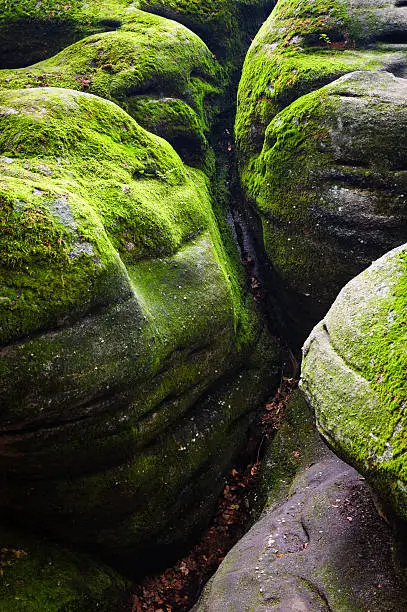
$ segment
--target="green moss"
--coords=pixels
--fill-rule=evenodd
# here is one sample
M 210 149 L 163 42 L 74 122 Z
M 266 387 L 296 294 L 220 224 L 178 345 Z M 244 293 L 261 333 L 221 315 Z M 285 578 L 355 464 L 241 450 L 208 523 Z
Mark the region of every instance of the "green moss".
M 229 56 L 238 50 L 240 40 L 238 13 L 236 2 L 229 0 L 202 0 L 198 3 L 191 0 L 141 0 L 139 8 L 169 17 L 178 21 L 199 34 L 212 49 L 222 58 Z
M 283 1 L 278 4 L 257 35 L 247 55 L 239 88 L 237 117 L 235 125 L 241 180 L 247 197 L 259 210 L 263 225 L 263 237 L 268 257 L 281 279 L 284 289 L 301 301 L 298 307 L 293 306 L 292 319 L 301 321 L 302 328 L 308 329 L 324 314 L 341 287 L 371 261 L 373 257 L 398 244 L 383 227 L 381 247 L 371 233 L 358 241 L 359 219 L 350 220 L 350 206 L 368 206 L 364 188 L 372 194 L 369 213 L 390 215 L 405 192 L 405 182 L 391 172 L 400 158 L 391 143 L 404 128 L 403 101 L 406 97 L 401 83 L 385 71 L 398 70 L 407 63 L 404 52 L 386 50 L 380 45 L 366 47 L 365 33 L 357 29 L 366 22 L 366 3 L 357 3 L 344 16 L 345 3 Z M 384 35 L 387 26 L 381 16 L 372 36 Z M 394 196 L 385 200 L 380 191 L 385 183 Z M 386 95 L 386 87 L 399 91 L 398 96 Z M 383 7 L 374 6 L 373 12 L 379 14 Z M 386 1 L 386 10 L 394 11 Z
M 352 445 L 352 453 L 356 454 L 359 465 L 363 466 L 373 462 L 373 478 L 376 482 L 376 486 L 388 489 L 389 485 L 393 488 L 392 494 L 397 500 L 396 504 L 406 512 L 404 496 L 407 479 L 407 468 L 406 464 L 407 442 L 406 434 L 407 424 L 402 408 L 407 396 L 407 383 L 405 375 L 407 364 L 407 301 L 407 255 L 402 250 L 399 255 L 393 258 L 394 274 L 388 297 L 378 300 L 373 313 L 367 314 L 361 317 L 361 325 L 357 332 L 364 337 L 363 343 L 358 344 L 354 342 L 345 351 L 346 358 L 360 367 L 360 374 L 369 382 L 372 389 L 377 395 L 379 404 L 378 410 L 362 419 L 357 419 L 359 428 L 365 433 Z M 333 346 L 337 347 L 342 337 L 341 330 L 332 332 Z M 344 352 L 339 345 L 339 351 Z
M 401 272 L 391 296 L 380 306 L 383 313 L 388 312 L 387 318 L 383 316 L 373 331 L 366 321 L 366 328 L 360 331 L 364 333 L 368 332 L 368 337 L 372 339 L 364 348 L 363 361 L 364 365 L 363 374 L 367 380 L 371 381 L 373 387 L 378 393 L 384 408 L 391 413 L 399 409 L 407 396 L 407 381 L 405 375 L 407 367 L 407 331 L 406 327 L 407 319 L 407 254 L 401 253 L 399 267 Z M 405 449 L 399 451 L 404 453 Z
M 142 126 L 172 142 L 189 162 L 193 161 L 197 166 L 204 164 L 209 154 L 206 137 L 216 108 L 213 97 L 219 93 L 220 78 L 219 69 L 214 60 L 211 53 L 198 37 L 179 24 L 157 16 L 134 11 L 132 22 L 123 30 L 91 36 L 65 49 L 54 57 L 29 68 L 0 71 L 0 87 L 7 89 L 19 89 L 29 87 L 63 87 L 84 91 L 115 101 L 139 122 Z
M 391 506 L 399 516 L 406 517 L 406 426 L 403 408 L 407 393 L 405 377 L 406 359 L 406 288 L 407 266 L 405 248 L 400 247 L 379 260 L 346 286 L 326 316 L 324 326 L 317 327 L 306 349 L 303 367 L 304 388 L 316 412 L 318 425 L 333 447 L 366 476 L 386 506 Z
M 330 607 L 337 610 L 352 610 L 352 612 L 363 612 L 366 604 L 362 601 L 355 601 L 355 596 L 350 587 L 346 588 L 345 584 L 353 584 L 354 579 L 354 575 L 347 572 L 344 579 L 344 564 L 338 569 L 332 564 L 327 563 L 317 572 L 317 576 L 322 582 L 324 587 L 324 591 L 328 594 Z
M 87 35 L 107 30 L 116 29 L 131 23 L 139 8 L 149 12 L 172 18 L 198 33 L 219 56 L 233 61 L 233 54 L 241 51 L 243 37 L 239 27 L 240 3 L 230 0 L 203 1 L 198 3 L 191 0 L 112 0 L 94 1 L 74 0 L 68 4 L 51 2 L 53 0 L 45 0 L 39 3 L 34 0 L 0 0 L 0 65 L 11 66 L 25 65 L 44 58 Z M 36 32 L 31 31 L 30 25 L 35 24 Z M 266 3 L 263 0 L 254 4 L 258 6 Z M 7 50 L 12 51 L 12 57 L 7 55 Z
M 235 131 L 241 167 L 245 172 L 251 162 L 251 157 L 260 153 L 268 124 L 283 109 L 301 96 L 311 92 L 347 73 L 358 70 L 373 70 L 387 66 L 397 53 L 381 50 L 380 46 L 366 48 L 365 43 L 379 36 L 393 22 L 397 22 L 397 10 L 386 1 L 383 5 L 371 7 L 368 2 L 359 2 L 355 7 L 346 0 L 331 2 L 324 0 L 316 2 L 293 0 L 280 0 L 267 20 L 260 29 L 246 56 L 239 87 Z
M 112 295 L 125 296 L 129 293 L 129 280 L 117 253 L 127 265 L 142 259 L 171 254 L 206 229 L 211 212 L 209 197 L 200 195 L 201 183 L 197 186 L 169 145 L 146 132 L 115 106 L 92 96 L 56 89 L 39 89 L 2 93 L 3 128 L 0 141 L 4 172 L 1 206 L 3 232 L 1 246 L 3 265 L 2 284 L 7 290 L 1 305 L 6 314 L 2 335 L 3 340 L 44 326 L 75 309 L 80 295 L 87 296 L 80 308 L 82 313 L 93 305 L 110 301 Z
M 53 338 L 50 345 L 72 354 L 67 382 L 74 379 L 84 393 L 127 375 L 146 380 L 146 373 L 152 378 L 177 347 L 200 348 L 205 365 L 191 364 L 190 373 L 181 365 L 169 363 L 180 376 L 154 386 L 150 400 L 140 398 L 141 414 L 135 411 L 138 418 L 177 387 L 177 394 L 185 392 L 194 384 L 205 385 L 210 367 L 203 340 L 216 335 L 208 346 L 208 353 L 219 359 L 230 351 L 237 359 L 257 341 L 259 324 L 249 299 L 244 296 L 243 277 L 237 260 L 226 253 L 212 209 L 207 180 L 200 171 L 185 168 L 167 143 L 147 133 L 114 105 L 86 94 L 54 89 L 37 89 L 3 93 L 4 117 L 3 147 L 14 157 L 3 157 L 2 244 L 2 338 L 7 341 L 53 326 L 64 328 L 87 312 L 117 304 L 116 316 L 124 327 L 114 339 L 107 325 L 113 315 L 108 310 L 100 317 L 99 328 L 86 330 L 85 339 L 80 328 L 62 338 L 60 344 Z M 10 352 L 9 374 L 4 371 L 4 379 L 10 382 L 8 408 L 11 415 L 28 408 L 21 398 L 27 391 L 21 380 L 33 387 L 44 374 L 44 363 L 51 362 L 45 338 L 38 343 L 20 347 L 15 357 L 21 366 L 12 378 L 17 381 L 14 391 L 9 377 L 16 364 Z M 109 354 L 98 351 L 91 368 L 86 367 L 98 335 L 109 338 Z M 53 398 L 55 381 L 43 382 L 43 392 Z M 125 338 L 129 315 L 134 318 L 130 337 Z M 86 346 L 87 363 L 82 361 L 80 345 Z M 24 140 L 21 128 L 29 129 L 30 140 Z M 66 156 L 59 158 L 61 143 L 65 144 Z M 122 346 L 128 345 L 129 355 L 124 357 Z M 138 355 L 136 373 L 132 350 Z M 50 415 L 57 408 L 49 403 Z M 152 339 L 156 350 L 150 351 Z
M 238 93 L 238 108 L 235 129 L 241 164 L 245 167 L 251 155 L 260 151 L 267 125 L 281 110 L 298 98 L 330 82 L 347 73 L 357 70 L 374 70 L 388 64 L 391 53 L 377 49 L 356 50 L 356 45 L 363 45 L 366 19 L 368 19 L 368 11 L 365 6 L 349 7 L 345 0 L 337 2 L 299 2 L 295 0 L 284 0 L 279 2 L 260 30 L 246 56 Z M 371 33 L 372 37 L 384 26 L 383 19 Z M 379 6 L 371 10 L 374 15 Z
M 52 55 L 64 47 L 90 34 L 120 27 L 124 23 L 131 21 L 136 5 L 132 0 L 107 0 L 97 1 L 73 0 L 68 3 L 56 3 L 52 0 L 43 0 L 39 3 L 35 0 L 0 0 L 0 65 L 10 67 L 24 66 Z
M 261 489 L 263 499 L 267 507 L 278 503 L 288 495 L 296 474 L 308 464 L 315 461 L 321 450 L 312 410 L 307 404 L 300 390 L 295 390 L 287 404 L 283 422 L 275 437 L 272 441 L 263 462 L 261 478 Z
M 207 137 L 218 108 L 217 97 L 229 77 L 199 38 L 181 25 L 137 10 L 127 2 L 100 6 L 76 4 L 49 16 L 47 3 L 33 6 L 20 2 L 8 12 L 0 28 L 9 38 L 36 26 L 38 37 L 29 39 L 35 57 L 48 56 L 58 47 L 75 42 L 56 56 L 29 68 L 2 71 L 0 157 L 2 172 L 0 209 L 2 266 L 0 272 L 1 341 L 7 344 L 1 366 L 2 423 L 18 428 L 23 421 L 33 435 L 11 438 L 10 445 L 25 457 L 24 465 L 2 455 L 1 472 L 13 474 L 1 503 L 2 508 L 15 509 L 20 518 L 76 545 L 94 546 L 118 555 L 140 551 L 184 539 L 207 519 L 208 509 L 222 484 L 222 472 L 244 440 L 251 408 L 262 400 L 275 377 L 276 349 L 245 291 L 245 278 L 229 234 L 225 248 L 225 226 L 219 227 L 205 173 L 185 166 L 169 144 L 142 129 L 125 111 L 173 143 L 178 150 L 188 149 L 188 161 L 212 174 L 214 164 Z M 214 6 L 191 7 L 209 22 L 197 30 L 216 34 L 237 22 L 232 3 L 221 2 Z M 236 30 L 218 46 L 231 49 L 241 35 Z M 25 61 L 22 46 L 13 61 Z M 53 36 L 43 45 L 44 32 L 52 30 Z M 105 28 L 120 28 L 117 32 L 97 33 Z M 101 17 L 108 8 L 111 12 L 107 22 Z M 21 488 L 21 480 L 34 485 Z

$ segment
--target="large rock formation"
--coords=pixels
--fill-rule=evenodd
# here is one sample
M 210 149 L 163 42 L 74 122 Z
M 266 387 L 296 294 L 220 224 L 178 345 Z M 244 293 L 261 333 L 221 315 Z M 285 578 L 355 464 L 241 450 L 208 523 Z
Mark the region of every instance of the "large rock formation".
M 407 519 L 407 481 L 405 408 L 407 397 L 406 369 L 407 365 L 406 303 L 407 249 L 405 245 L 388 253 L 344 287 L 323 321 L 313 330 L 304 347 L 304 357 L 302 369 L 302 385 L 309 402 L 315 410 L 318 428 L 336 451 L 365 475 L 385 505 L 403 519 Z
M 139 14 L 139 9 L 175 20 L 198 34 L 219 58 L 233 64 L 244 49 L 246 40 L 252 29 L 256 30 L 264 15 L 264 11 L 275 4 L 275 0 L 201 0 L 197 3 L 193 0 L 72 0 L 66 3 L 53 0 L 0 0 L 0 66 L 9 67 L 25 66 L 51 56 L 65 47 L 80 39 L 92 34 L 126 28 Z
M 237 27 L 244 5 L 222 0 L 211 6 L 170 2 L 146 8 L 174 16 L 187 24 L 191 13 L 194 29 L 215 40 L 224 28 L 232 38 L 219 37 L 223 66 L 198 36 L 175 21 L 139 10 L 141 4 L 125 0 L 58 4 L 50 1 L 0 2 L 0 80 L 0 227 L 0 406 L 0 470 L 3 481 L 0 509 L 3 520 L 100 555 L 134 572 L 172 556 L 205 524 L 222 483 L 222 474 L 244 441 L 252 409 L 269 394 L 278 361 L 277 348 L 245 290 L 246 278 L 219 204 L 213 200 L 214 155 L 208 143 L 212 126 L 238 61 L 231 53 L 240 48 L 246 34 Z M 19 534 L 2 533 L 6 579 L 0 607 L 12 610 L 16 601 L 23 601 L 26 610 L 118 609 L 112 598 L 124 588 L 119 579 L 97 563 Z M 81 580 L 82 563 L 90 568 Z M 27 553 L 13 558 L 14 550 Z
M 389 527 L 377 514 L 366 484 L 356 471 L 337 458 L 318 438 L 313 425 L 313 416 L 298 394 L 290 402 L 284 423 L 272 445 L 265 462 L 266 487 L 268 491 L 268 503 L 262 517 L 229 553 L 207 586 L 198 604 L 193 608 L 194 612 L 240 612 L 299 611 L 322 612 L 353 612 L 361 610 L 374 610 L 378 612 L 399 612 L 407 607 L 407 594 L 393 559 L 394 541 Z
M 63 87 L 91 93 L 116 102 L 144 127 L 168 140 L 188 164 L 211 170 L 213 163 L 207 140 L 213 117 L 218 109 L 216 101 L 224 83 L 220 76 L 220 66 L 215 60 L 212 53 L 200 38 L 179 23 L 133 9 L 131 21 L 116 31 L 102 33 L 87 37 L 63 50 L 58 54 L 31 67 L 15 70 L 4 70 L 0 72 L 0 89 L 17 89 L 37 87 Z
M 213 212 L 205 177 L 200 171 L 186 168 L 169 144 L 143 130 L 120 107 L 89 94 L 54 87 L 1 92 L 2 131 L 0 141 L 2 171 L 1 302 L 1 424 L 2 434 L 1 471 L 8 476 L 1 500 L 2 510 L 62 538 L 115 556 L 136 556 L 154 540 L 151 551 L 183 541 L 204 520 L 213 500 L 223 470 L 244 438 L 248 412 L 267 392 L 277 354 L 254 311 L 240 290 L 237 269 L 225 252 Z
M 252 200 L 262 219 L 264 241 L 268 257 L 277 274 L 274 285 L 282 284 L 280 299 L 285 301 L 298 335 L 302 336 L 323 316 L 343 284 L 388 250 L 404 242 L 407 236 L 405 171 L 407 154 L 406 125 L 407 115 L 406 82 L 403 78 L 407 72 L 407 58 L 404 42 L 407 38 L 407 7 L 402 3 L 397 7 L 389 0 L 374 5 L 368 0 L 327 2 L 280 0 L 256 37 L 247 55 L 240 84 L 236 131 L 242 182 L 248 198 Z

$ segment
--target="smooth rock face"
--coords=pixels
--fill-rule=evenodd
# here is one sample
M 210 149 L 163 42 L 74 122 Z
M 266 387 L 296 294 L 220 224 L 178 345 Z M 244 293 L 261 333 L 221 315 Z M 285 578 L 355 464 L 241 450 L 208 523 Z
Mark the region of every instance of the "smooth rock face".
M 302 370 L 302 389 L 315 412 L 319 430 L 337 452 L 366 476 L 386 508 L 403 519 L 407 519 L 407 494 L 406 433 L 405 407 L 407 396 L 406 370 L 407 366 L 406 302 L 407 249 L 405 245 L 386 254 L 344 287 L 323 321 L 315 327 L 304 346 L 304 356 Z
M 0 206 L 2 219 L 0 284 L 1 288 L 1 434 L 0 470 L 6 480 L 0 503 L 2 512 L 31 527 L 105 555 L 130 558 L 134 567 L 164 549 L 171 550 L 205 521 L 221 482 L 221 474 L 244 439 L 250 410 L 267 394 L 277 360 L 276 349 L 240 285 L 242 273 L 223 247 L 204 173 L 186 167 L 168 143 L 142 129 L 131 117 L 113 103 L 88 94 L 61 88 L 39 88 L 0 92 L 0 160 L 2 171 Z
M 406 123 L 407 117 L 406 92 L 407 56 L 404 42 L 407 38 L 407 6 L 396 7 L 390 0 L 378 3 L 364 1 L 317 2 L 281 0 L 260 30 L 247 55 L 239 88 L 236 133 L 241 177 L 248 199 L 253 202 L 262 219 L 266 252 L 281 285 L 279 299 L 284 300 L 297 335 L 301 337 L 322 317 L 343 285 L 385 252 L 406 241 L 407 235 L 406 215 L 407 205 L 405 170 L 407 157 Z
M 313 611 L 353 612 L 367 610 L 400 612 L 407 606 L 407 594 L 398 576 L 398 569 L 393 565 L 392 550 L 394 544 L 389 527 L 377 514 L 365 482 L 354 469 L 345 464 L 324 445 L 313 430 L 312 417 L 302 398 L 297 395 L 288 407 L 287 418 L 271 447 L 271 451 L 265 465 L 265 477 L 273 481 L 275 468 L 280 472 L 280 487 L 274 488 L 262 517 L 229 553 L 207 586 L 193 612 L 224 612 Z M 284 452 L 291 446 L 293 437 L 297 438 L 295 447 L 297 467 L 293 475 L 290 465 L 285 472 L 280 467 L 293 459 Z

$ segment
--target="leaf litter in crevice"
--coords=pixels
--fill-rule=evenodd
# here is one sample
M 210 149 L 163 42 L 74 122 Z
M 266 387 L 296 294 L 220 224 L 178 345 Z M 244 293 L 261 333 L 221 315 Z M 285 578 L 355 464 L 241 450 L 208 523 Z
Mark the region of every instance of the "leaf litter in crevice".
M 286 403 L 299 381 L 293 378 L 282 377 L 281 384 L 272 400 L 265 405 L 263 413 L 260 418 L 261 429 L 252 459 L 243 470 L 234 468 L 226 479 L 223 491 L 217 502 L 216 513 L 210 525 L 199 541 L 188 554 L 158 575 L 147 577 L 133 588 L 132 603 L 129 612 L 188 612 L 197 600 L 203 587 L 232 547 L 244 534 L 252 521 L 252 508 L 264 444 L 273 436 L 282 423 Z

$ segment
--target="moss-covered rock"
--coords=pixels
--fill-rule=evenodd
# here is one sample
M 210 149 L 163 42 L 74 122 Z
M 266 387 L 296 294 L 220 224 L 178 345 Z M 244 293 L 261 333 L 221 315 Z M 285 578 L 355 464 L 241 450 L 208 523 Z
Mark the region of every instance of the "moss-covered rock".
M 91 34 L 126 27 L 137 15 L 138 9 L 176 20 L 198 34 L 222 60 L 234 65 L 239 60 L 249 35 L 253 34 L 264 18 L 264 12 L 275 4 L 274 0 L 202 0 L 198 2 L 190 0 L 72 0 L 68 4 L 51 0 L 0 0 L 0 66 L 5 67 L 25 66 L 50 56 L 76 41 Z
M 406 114 L 404 81 L 393 77 L 403 77 L 407 70 L 407 56 L 402 41 L 407 35 L 407 7 L 394 7 L 390 0 L 373 5 L 365 0 L 356 1 L 316 2 L 281 0 L 260 30 L 247 55 L 240 84 L 236 131 L 242 182 L 248 198 L 255 203 L 263 221 L 266 250 L 283 286 L 283 293 L 291 298 L 294 325 L 307 329 L 323 315 L 343 284 L 369 264 L 372 260 L 405 240 L 405 215 L 406 203 L 403 173 L 407 151 L 404 139 Z
M 61 87 L 85 91 L 113 101 L 120 105 L 144 127 L 168 140 L 188 163 L 209 170 L 213 161 L 209 152 L 207 138 L 212 119 L 217 110 L 216 97 L 222 90 L 223 81 L 221 77 L 219 64 L 215 61 L 211 52 L 199 38 L 185 27 L 173 21 L 134 9 L 131 14 L 133 19 L 116 32 L 106 32 L 88 37 L 68 47 L 55 56 L 28 68 L 0 71 L 0 89 L 17 89 L 37 87 Z
M 275 4 L 275 0 L 201 0 L 197 3 L 193 0 L 139 0 L 141 9 L 169 17 L 185 25 L 201 37 L 221 60 L 233 64 L 238 64 L 250 36 L 254 34 L 265 17 L 264 12 Z
M 345 286 L 323 321 L 315 328 L 304 346 L 304 357 L 302 369 L 302 386 L 311 405 L 315 410 L 319 429 L 335 450 L 365 475 L 384 503 L 403 519 L 407 519 L 407 483 L 405 406 L 407 394 L 406 377 L 407 357 L 406 311 L 407 250 L 405 245 L 388 253 Z
M 55 544 L 13 531 L 0 529 L 0 536 L 0 607 L 5 612 L 35 612 L 42 610 L 49 612 L 92 612 L 98 610 L 109 612 L 113 610 L 127 610 L 130 604 L 126 582 L 108 567 L 86 555 L 74 553 Z
M 67 3 L 50 0 L 0 0 L 0 67 L 13 67 L 26 66 L 35 62 L 51 56 L 68 45 L 90 34 L 120 28 L 124 23 L 131 22 L 134 13 L 138 7 L 138 2 L 131 0 L 71 0 Z
M 265 331 L 248 297 L 244 297 L 242 272 L 223 247 L 204 173 L 186 167 L 168 143 L 144 130 L 117 105 L 89 94 L 56 88 L 1 91 L 1 269 L 1 423 L 4 445 L 0 460 L 1 472 L 8 477 L 1 503 L 3 509 L 13 509 L 15 519 L 46 530 L 77 545 L 93 546 L 106 555 L 131 556 L 134 565 L 146 561 L 141 551 L 154 540 L 158 550 L 184 541 L 206 518 L 221 481 L 221 473 L 244 438 L 250 409 L 267 395 L 277 361 L 276 346 Z

